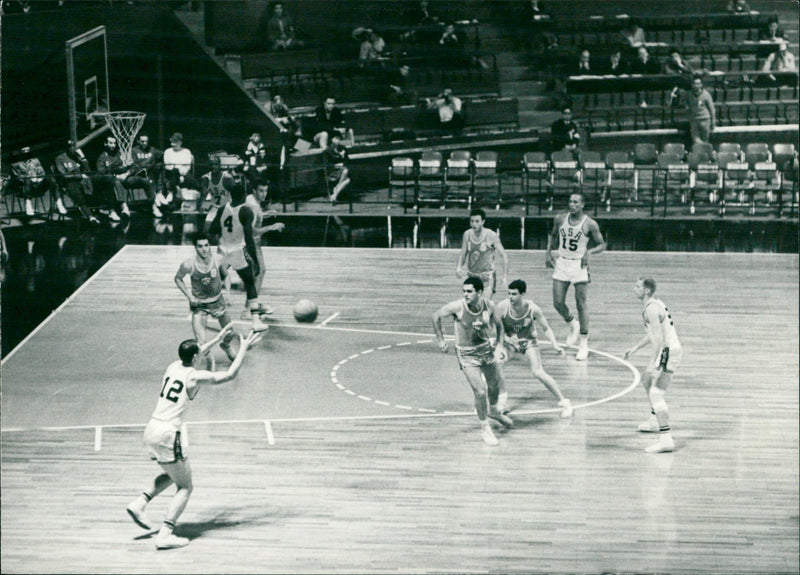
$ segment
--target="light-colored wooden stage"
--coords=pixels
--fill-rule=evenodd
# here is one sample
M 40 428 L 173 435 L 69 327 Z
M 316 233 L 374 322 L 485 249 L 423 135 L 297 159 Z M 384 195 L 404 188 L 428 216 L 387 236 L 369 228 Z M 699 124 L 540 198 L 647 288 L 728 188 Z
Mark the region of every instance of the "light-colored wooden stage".
M 277 308 L 271 331 L 248 357 L 237 381 L 201 392 L 190 407 L 187 429 L 196 490 L 175 532 L 193 539 L 187 548 L 156 553 L 151 535 L 130 522 L 124 507 L 159 470 L 142 449 L 141 432 L 154 406 L 164 368 L 176 357 L 177 343 L 191 335 L 187 304 L 171 281 L 179 263 L 193 248 L 127 246 L 2 363 L 2 571 L 94 573 L 339 572 L 543 572 L 798 573 L 798 257 L 793 255 L 606 253 L 592 259 L 590 358 L 582 364 L 542 346 L 544 366 L 578 407 L 572 420 L 560 420 L 554 400 L 541 383 L 531 380 L 518 357 L 505 365 L 515 429 L 497 430 L 500 446 L 487 447 L 481 441 L 470 392 L 452 354 L 442 355 L 431 341 L 430 314 L 442 303 L 460 297 L 454 250 L 268 249 L 263 301 Z M 648 414 L 647 400 L 635 383 L 648 354 L 642 349 L 629 366 L 618 356 L 644 334 L 633 284 L 641 273 L 654 274 L 683 341 L 685 357 L 668 396 L 677 448 L 673 454 L 647 455 L 643 449 L 655 438 L 635 431 Z M 511 278 L 522 277 L 562 340 L 567 330 L 552 308 L 550 274 L 541 251 L 510 252 Z M 302 296 L 318 302 L 321 314 L 313 326 L 295 324 L 291 305 Z M 173 489 L 152 502 L 148 514 L 158 526 Z M 233 307 L 237 317 L 245 297 L 238 291 Z

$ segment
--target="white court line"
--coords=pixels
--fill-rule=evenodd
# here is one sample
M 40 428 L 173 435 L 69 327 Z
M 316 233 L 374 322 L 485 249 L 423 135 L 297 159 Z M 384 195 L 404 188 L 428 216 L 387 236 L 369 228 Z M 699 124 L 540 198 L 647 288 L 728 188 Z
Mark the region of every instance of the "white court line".
M 25 344 L 45 326 L 51 319 L 77 296 L 95 279 L 124 251 L 129 247 L 125 245 L 113 256 L 104 264 L 73 293 L 69 296 L 46 318 L 5 356 L 0 363 L 0 367 L 17 352 Z
M 273 432 L 270 421 L 265 419 L 264 423 L 267 439 L 269 445 L 274 445 L 275 443 Z
M 102 427 L 100 426 L 95 427 L 94 450 L 95 452 L 99 452 L 101 450 L 102 442 Z
M 330 322 L 340 316 L 340 312 L 336 312 L 330 316 L 322 322 L 321 323 L 318 327 L 323 327 L 327 325 Z

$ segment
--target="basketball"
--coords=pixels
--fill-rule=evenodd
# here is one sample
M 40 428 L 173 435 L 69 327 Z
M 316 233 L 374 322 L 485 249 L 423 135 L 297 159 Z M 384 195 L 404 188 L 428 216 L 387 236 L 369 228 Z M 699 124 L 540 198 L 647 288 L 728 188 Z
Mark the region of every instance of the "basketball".
M 318 314 L 318 309 L 315 303 L 307 299 L 301 299 L 296 304 L 293 311 L 294 317 L 298 322 L 309 323 L 314 322 Z

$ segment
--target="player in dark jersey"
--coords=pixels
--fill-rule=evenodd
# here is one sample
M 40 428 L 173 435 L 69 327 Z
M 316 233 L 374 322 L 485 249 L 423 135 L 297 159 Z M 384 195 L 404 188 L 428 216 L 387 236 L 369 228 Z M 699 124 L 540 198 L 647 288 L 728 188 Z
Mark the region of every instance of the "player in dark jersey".
M 208 317 L 210 316 L 218 320 L 222 329 L 232 322 L 227 307 L 230 301 L 231 283 L 227 270 L 212 251 L 208 236 L 202 233 L 196 233 L 193 238 L 195 256 L 182 262 L 174 278 L 175 284 L 188 299 L 192 316 L 192 326 L 195 338 L 200 345 L 206 342 Z M 236 355 L 230 344 L 234 335 L 230 332 L 220 345 L 232 362 Z M 184 278 L 190 275 L 190 286 L 186 285 Z
M 483 441 L 489 445 L 497 445 L 498 441 L 491 429 L 487 417 L 493 418 L 509 428 L 514 422 L 497 408 L 498 395 L 505 387 L 502 372 L 497 360 L 504 360 L 506 353 L 503 345 L 504 333 L 493 303 L 483 296 L 484 285 L 479 277 L 468 277 L 462 284 L 463 298 L 446 304 L 432 315 L 433 326 L 439 348 L 444 354 L 449 350 L 444 338 L 440 320 L 451 316 L 454 320 L 456 351 L 461 369 L 472 389 L 478 418 L 481 424 Z

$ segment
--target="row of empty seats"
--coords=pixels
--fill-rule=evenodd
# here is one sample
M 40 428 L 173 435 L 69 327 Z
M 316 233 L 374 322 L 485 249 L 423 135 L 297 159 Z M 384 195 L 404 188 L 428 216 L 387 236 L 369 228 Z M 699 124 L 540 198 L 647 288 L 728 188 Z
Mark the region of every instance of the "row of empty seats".
M 582 191 L 596 208 L 603 205 L 608 212 L 617 207 L 648 208 L 654 215 L 656 208 L 686 208 L 693 214 L 697 206 L 711 207 L 722 215 L 730 207 L 742 208 L 755 215 L 757 209 L 775 210 L 781 216 L 788 205 L 793 218 L 798 196 L 797 153 L 794 144 L 777 144 L 771 149 L 764 143 L 747 144 L 744 149 L 737 143 L 722 143 L 717 150 L 711 145 L 697 145 L 690 152 L 680 143 L 667 144 L 659 153 L 654 144 L 637 144 L 632 152 L 609 152 L 605 156 L 595 151 L 582 151 L 577 155 L 570 151 L 555 152 L 549 157 L 543 152 L 526 152 L 517 166 L 499 166 L 497 152 L 485 151 L 474 154 L 465 150 L 452 151 L 447 158 L 439 151 L 424 152 L 417 162 L 411 157 L 393 157 L 389 172 L 389 194 L 416 209 L 425 204 L 443 208 L 449 204 L 505 206 L 522 203 L 525 207 L 538 206 L 539 210 L 552 210 L 555 205 L 566 205 L 565 198 L 574 191 Z

